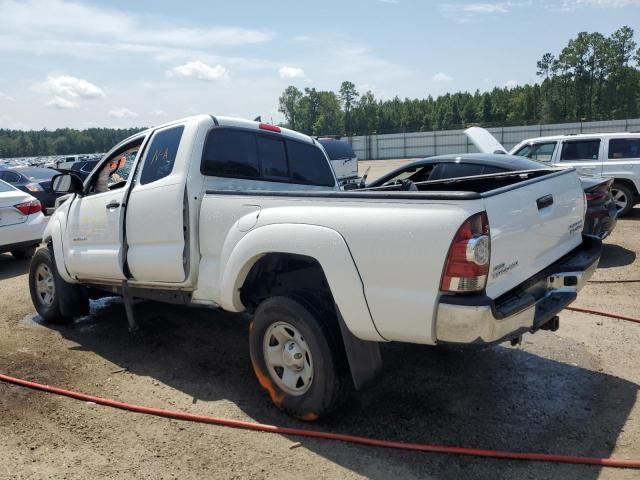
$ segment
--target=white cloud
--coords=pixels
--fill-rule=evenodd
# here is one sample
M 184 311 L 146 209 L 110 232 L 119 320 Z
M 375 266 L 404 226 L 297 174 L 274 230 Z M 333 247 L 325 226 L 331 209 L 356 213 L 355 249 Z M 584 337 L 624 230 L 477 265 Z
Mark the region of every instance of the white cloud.
M 72 40 L 82 37 L 84 41 L 103 42 L 114 44 L 128 44 L 132 46 L 157 46 L 190 48 L 226 45 L 244 45 L 268 42 L 273 38 L 273 34 L 267 31 L 229 26 L 209 26 L 205 28 L 179 24 L 174 19 L 157 17 L 151 19 L 108 8 L 63 0 L 1 0 L 0 5 L 0 31 L 9 37 L 13 34 L 17 34 L 19 38 L 28 37 L 65 37 Z
M 227 71 L 222 65 L 211 66 L 203 62 L 195 60 L 172 68 L 166 72 L 167 76 L 181 78 L 195 78 L 200 80 L 209 81 L 219 80 L 228 76 Z
M 79 58 L 86 61 L 106 63 L 115 59 L 120 63 L 127 56 L 135 55 L 155 59 L 162 56 L 184 59 L 197 58 L 210 63 L 211 50 L 232 46 L 254 45 L 270 42 L 275 35 L 267 30 L 216 25 L 200 25 L 157 14 L 142 15 L 77 1 L 61 0 L 0 0 L 0 57 L 6 52 L 11 55 L 30 54 L 42 58 L 58 59 L 62 57 Z
M 367 47 L 354 45 L 339 45 L 332 48 L 332 53 L 336 56 L 323 64 L 330 64 L 334 65 L 330 72 L 335 76 L 343 77 L 340 81 L 349 75 L 362 75 L 374 81 L 379 81 L 392 78 L 405 77 L 409 73 L 408 69 L 400 65 L 394 64 L 384 59 L 377 56 Z
M 485 16 L 493 14 L 506 14 L 517 8 L 526 7 L 533 5 L 532 0 L 523 0 L 521 1 L 489 2 L 455 3 L 443 3 L 438 6 L 440 10 L 446 18 L 450 18 L 457 23 L 464 24 L 475 21 L 481 16 Z
M 152 116 L 157 117 L 166 117 L 167 115 L 167 114 L 164 110 L 158 109 L 156 109 L 150 112 Z
M 289 66 L 284 66 L 279 69 L 279 74 L 282 79 L 302 78 L 306 75 L 302 68 Z
M 389 4 L 399 4 L 400 2 L 400 0 L 376 0 L 380 3 Z
M 15 101 L 15 99 L 14 97 L 9 95 L 2 92 L 0 92 L 0 100 L 11 101 L 11 102 Z
M 105 95 L 102 89 L 91 83 L 86 80 L 67 75 L 49 75 L 44 82 L 36 85 L 36 90 L 42 91 L 47 93 L 51 93 L 57 96 L 75 99 L 79 98 L 86 99 L 94 99 L 104 97 Z
M 432 76 L 432 80 L 435 82 L 448 82 L 452 80 L 453 80 L 453 78 L 445 73 L 443 72 L 439 72 Z
M 509 80 L 505 83 L 505 87 L 509 89 L 512 89 L 518 86 L 519 85 L 518 81 L 514 80 Z
M 567 11 L 572 11 L 582 7 L 605 8 L 620 8 L 630 6 L 640 6 L 640 0 L 563 0 L 562 5 L 558 10 Z
M 61 109 L 70 109 L 77 108 L 78 104 L 75 102 L 66 98 L 60 96 L 56 96 L 47 102 L 46 105 L 54 108 Z
M 446 3 L 444 4 L 440 4 L 440 10 L 446 13 L 463 13 L 478 14 L 501 13 L 505 13 L 509 11 L 509 3 L 464 3 L 456 4 Z
M 139 115 L 138 114 L 124 107 L 121 108 L 109 111 L 108 114 L 110 117 L 118 119 L 133 118 L 137 117 Z

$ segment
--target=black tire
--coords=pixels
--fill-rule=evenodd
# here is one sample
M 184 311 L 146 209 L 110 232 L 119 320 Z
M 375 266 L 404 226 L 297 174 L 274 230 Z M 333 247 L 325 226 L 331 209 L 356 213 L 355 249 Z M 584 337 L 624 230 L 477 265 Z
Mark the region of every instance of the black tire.
M 626 200 L 626 204 L 623 208 L 619 208 L 617 204 L 616 205 L 617 209 L 618 217 L 624 216 L 628 214 L 634 206 L 635 202 L 635 195 L 633 191 L 630 187 L 625 184 L 621 183 L 614 183 L 611 187 L 612 194 L 614 198 L 614 201 L 616 201 L 616 195 L 620 199 L 624 198 Z
M 259 383 L 269 394 L 274 404 L 296 418 L 307 421 L 312 421 L 334 412 L 350 398 L 353 387 L 335 312 L 323 307 L 323 302 L 311 296 L 305 295 L 292 295 L 288 297 L 273 297 L 264 301 L 258 306 L 250 327 L 250 351 L 253 368 Z M 276 368 L 269 368 L 265 355 L 265 336 L 273 337 L 267 332 L 274 326 L 285 322 L 299 331 L 312 360 L 313 374 L 306 391 L 294 394 L 283 389 L 275 378 L 279 375 Z
M 84 287 L 68 284 L 58 274 L 51 246 L 38 249 L 31 262 L 29 274 L 29 285 L 32 302 L 38 313 L 47 323 L 62 324 L 72 322 L 74 317 L 87 314 L 89 310 L 89 303 L 87 291 Z M 50 272 L 53 278 L 52 285 L 52 298 L 47 302 L 42 293 L 37 287 L 38 280 L 40 280 L 43 272 L 41 267 L 46 271 Z
M 29 247 L 17 250 L 11 251 L 11 253 L 14 258 L 19 260 L 33 257 L 33 256 L 35 252 L 36 246 L 32 246 L 30 247 Z

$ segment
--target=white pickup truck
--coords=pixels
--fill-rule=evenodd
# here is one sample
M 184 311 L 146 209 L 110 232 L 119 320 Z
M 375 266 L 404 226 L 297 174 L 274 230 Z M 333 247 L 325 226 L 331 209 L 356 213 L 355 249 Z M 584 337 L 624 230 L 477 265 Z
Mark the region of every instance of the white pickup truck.
M 558 328 L 558 312 L 571 303 L 598 263 L 601 243 L 581 236 L 585 204 L 581 185 L 574 169 L 546 169 L 340 192 L 325 153 L 314 139 L 276 126 L 230 118 L 199 115 L 150 129 L 117 144 L 83 183 L 70 172 L 54 177 L 53 186 L 57 192 L 73 194 L 51 216 L 43 238 L 48 246 L 35 253 L 30 271 L 30 291 L 36 309 L 47 322 L 62 322 L 87 313 L 89 300 L 100 295 L 123 295 L 130 323 L 134 327 L 131 297 L 253 313 L 248 343 L 256 376 L 275 404 L 299 418 L 310 420 L 332 412 L 348 398 L 350 392 L 371 383 L 381 366 L 379 342 L 395 341 L 422 344 L 488 345 L 519 338 L 524 332 Z M 102 169 L 118 166 L 116 181 L 106 188 Z

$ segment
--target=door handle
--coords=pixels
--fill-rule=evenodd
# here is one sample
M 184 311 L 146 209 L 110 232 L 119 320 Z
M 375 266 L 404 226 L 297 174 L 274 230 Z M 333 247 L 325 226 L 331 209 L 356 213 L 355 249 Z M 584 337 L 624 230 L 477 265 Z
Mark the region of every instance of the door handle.
M 105 208 L 109 209 L 113 209 L 118 208 L 120 207 L 120 203 L 116 201 L 113 201 L 105 206 L 107 207 Z
M 541 210 L 550 206 L 554 203 L 554 201 L 553 197 L 551 194 L 544 196 L 537 199 L 536 201 L 538 209 Z

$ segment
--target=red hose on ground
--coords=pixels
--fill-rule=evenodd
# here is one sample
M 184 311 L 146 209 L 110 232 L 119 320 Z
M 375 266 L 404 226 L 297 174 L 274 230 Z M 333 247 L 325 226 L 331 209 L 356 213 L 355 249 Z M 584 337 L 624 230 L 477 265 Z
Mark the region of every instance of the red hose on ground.
M 242 429 L 339 441 L 371 446 L 417 451 L 443 453 L 474 456 L 518 460 L 525 460 L 592 465 L 620 468 L 629 468 L 640 469 L 640 460 L 585 457 L 565 455 L 514 452 L 440 445 L 383 440 L 359 436 L 277 426 L 208 416 L 198 415 L 182 412 L 135 405 L 41 384 L 0 374 L 0 380 L 9 383 L 29 388 L 124 410 L 174 419 L 204 423 Z
M 587 313 L 597 315 L 634 322 L 640 324 L 640 318 L 633 317 L 615 313 L 611 313 L 599 310 L 582 308 L 580 307 L 567 307 L 564 309 L 578 312 Z

